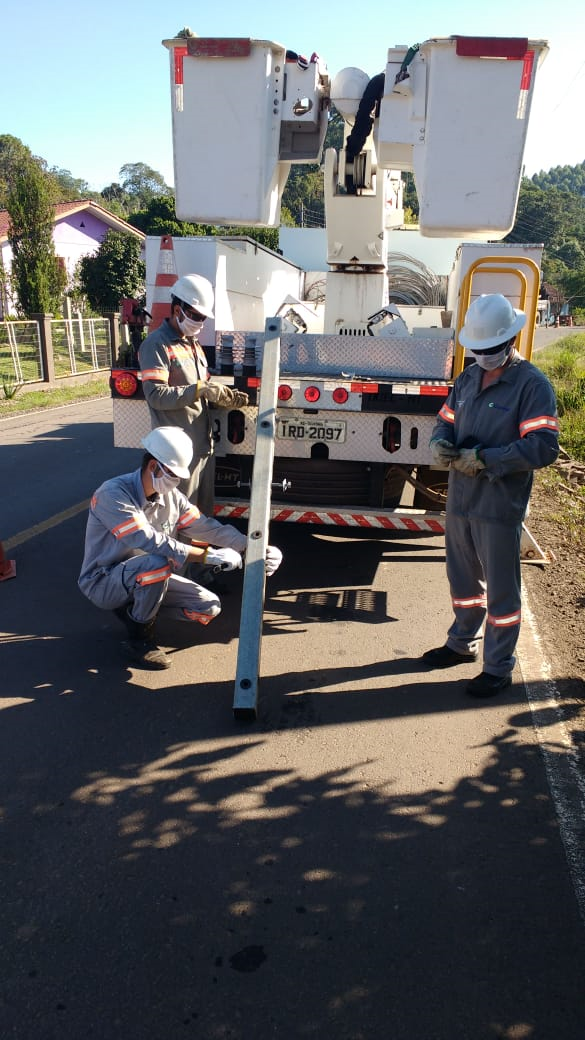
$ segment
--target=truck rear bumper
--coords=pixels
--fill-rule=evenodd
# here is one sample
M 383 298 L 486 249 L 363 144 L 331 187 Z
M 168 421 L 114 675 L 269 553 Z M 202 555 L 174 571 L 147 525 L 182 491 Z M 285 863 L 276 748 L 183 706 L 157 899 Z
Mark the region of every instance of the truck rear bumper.
M 443 534 L 445 530 L 445 514 L 413 509 L 377 509 L 362 508 L 358 510 L 347 507 L 331 509 L 321 508 L 307 509 L 305 505 L 292 503 L 285 505 L 281 503 L 272 504 L 270 511 L 271 520 L 275 522 L 295 523 L 371 529 L 403 530 L 431 534 Z M 249 514 L 249 503 L 236 500 L 217 499 L 214 512 L 216 517 L 230 520 L 247 519 Z

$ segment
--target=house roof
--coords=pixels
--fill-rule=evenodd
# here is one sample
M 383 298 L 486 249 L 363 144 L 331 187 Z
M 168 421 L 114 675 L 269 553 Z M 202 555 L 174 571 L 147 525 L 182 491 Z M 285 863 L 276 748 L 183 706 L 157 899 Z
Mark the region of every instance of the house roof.
M 58 203 L 55 207 L 55 223 L 64 218 L 79 212 L 87 212 L 100 220 L 114 230 L 121 231 L 132 234 L 142 241 L 147 236 L 121 218 L 113 214 L 92 200 L 79 200 L 70 202 Z M 7 240 L 10 221 L 8 211 L 0 209 L 0 242 Z
M 561 291 L 549 283 L 545 282 L 542 282 L 541 287 L 541 297 L 554 303 L 565 302 L 565 297 Z

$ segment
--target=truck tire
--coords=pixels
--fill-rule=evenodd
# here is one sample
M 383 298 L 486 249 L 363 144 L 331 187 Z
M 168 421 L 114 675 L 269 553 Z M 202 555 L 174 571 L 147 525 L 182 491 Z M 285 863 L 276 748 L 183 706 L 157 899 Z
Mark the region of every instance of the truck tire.
M 437 512 L 441 512 L 445 510 L 445 501 L 447 489 L 448 474 L 440 471 L 429 466 L 418 466 L 416 476 L 417 480 L 432 491 L 439 493 L 444 500 L 440 501 L 416 487 L 413 502 L 413 507 L 419 509 L 425 509 Z

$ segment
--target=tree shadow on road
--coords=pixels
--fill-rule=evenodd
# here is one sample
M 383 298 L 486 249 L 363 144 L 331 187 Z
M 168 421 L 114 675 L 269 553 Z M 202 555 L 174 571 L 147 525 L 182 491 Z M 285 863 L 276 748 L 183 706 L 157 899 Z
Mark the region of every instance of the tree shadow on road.
M 71 559 L 56 558 L 50 535 L 29 552 L 24 581 L 13 597 L 0 709 L 0 898 L 3 945 L 1 1004 L 5 1034 L 17 1040 L 121 1040 L 163 1040 L 190 1035 L 205 1040 L 495 1040 L 582 1040 L 583 929 L 572 884 L 583 861 L 583 820 L 567 800 L 558 820 L 543 766 L 557 798 L 574 751 L 562 741 L 546 683 L 535 687 L 545 745 L 541 755 L 520 683 L 505 692 L 495 713 L 463 696 L 463 680 L 421 670 L 421 661 L 403 654 L 363 664 L 354 655 L 313 669 L 294 658 L 263 679 L 258 724 L 236 727 L 231 710 L 233 685 L 225 679 L 131 676 L 111 654 L 114 619 L 95 627 L 93 607 L 70 595 L 79 551 L 79 524 L 75 520 Z M 232 647 L 236 610 L 226 610 L 204 653 L 226 654 Z M 353 563 L 346 589 L 364 588 L 359 563 Z M 35 567 L 47 580 L 35 590 Z

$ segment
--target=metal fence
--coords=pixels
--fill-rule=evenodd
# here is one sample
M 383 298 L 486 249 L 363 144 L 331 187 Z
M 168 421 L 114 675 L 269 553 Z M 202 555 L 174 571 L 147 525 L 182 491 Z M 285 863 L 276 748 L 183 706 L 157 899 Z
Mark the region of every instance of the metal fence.
M 0 322 L 0 381 L 8 383 L 30 383 L 48 380 L 46 357 L 52 358 L 52 375 L 57 379 L 110 369 L 114 354 L 111 321 L 106 318 L 76 318 L 52 320 L 41 323 L 37 321 L 18 321 Z
M 40 330 L 37 321 L 11 321 L 0 323 L 0 378 L 3 382 L 14 383 L 20 383 L 40 381 L 44 378 L 42 359 L 40 345 Z

